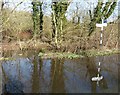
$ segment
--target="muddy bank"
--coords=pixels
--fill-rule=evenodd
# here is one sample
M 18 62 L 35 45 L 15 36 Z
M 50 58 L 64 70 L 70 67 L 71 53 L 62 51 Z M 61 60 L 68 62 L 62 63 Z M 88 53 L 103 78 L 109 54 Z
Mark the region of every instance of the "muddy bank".
M 25 54 L 25 52 L 30 50 L 37 51 L 37 53 L 38 55 L 36 56 L 40 56 L 42 58 L 71 58 L 69 59 L 75 58 L 84 57 L 88 56 L 87 57 L 108 55 L 113 54 L 120 53 L 120 50 L 116 49 L 117 48 L 112 49 L 108 49 L 103 47 L 102 49 L 84 49 L 86 50 L 78 48 L 77 47 L 76 45 L 71 48 L 71 47 L 68 47 L 65 43 L 65 45 L 58 48 L 55 47 L 55 45 L 39 41 L 34 41 L 28 40 L 30 41 L 16 41 L 8 43 L 1 43 L 0 46 L 1 46 L 0 50 L 4 52 L 13 51 L 21 51 L 20 55 L 23 55 L 23 51 Z M 6 57 L 0 58 L 0 60 L 8 60 L 10 56 Z M 70 45 L 72 46 L 72 44 Z

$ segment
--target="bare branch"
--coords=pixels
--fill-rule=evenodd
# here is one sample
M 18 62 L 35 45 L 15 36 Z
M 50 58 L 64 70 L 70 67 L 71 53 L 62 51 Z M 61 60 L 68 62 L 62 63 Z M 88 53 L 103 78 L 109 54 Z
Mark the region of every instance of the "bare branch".
M 7 19 L 2 25 L 6 24 L 10 18 L 11 15 L 19 5 L 23 3 L 25 0 L 23 0 L 19 3 L 18 3 L 10 13 L 9 17 Z

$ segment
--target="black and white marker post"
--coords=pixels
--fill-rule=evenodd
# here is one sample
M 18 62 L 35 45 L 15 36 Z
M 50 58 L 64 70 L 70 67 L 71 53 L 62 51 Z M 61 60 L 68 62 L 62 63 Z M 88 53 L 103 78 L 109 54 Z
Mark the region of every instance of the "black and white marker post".
M 102 41 L 103 35 L 103 27 L 106 27 L 107 25 L 107 23 L 104 23 L 104 19 L 102 19 L 102 24 L 98 24 L 97 22 L 96 27 L 100 27 L 101 28 L 100 39 L 100 48 L 102 48 L 103 40 Z
M 102 19 L 102 24 L 98 24 L 97 22 L 96 27 L 100 27 L 101 28 L 100 37 L 100 49 L 102 49 L 103 39 L 102 41 L 103 35 L 103 27 L 105 26 L 106 28 L 107 24 L 108 23 L 104 23 L 104 19 Z M 100 72 L 101 68 L 100 67 L 101 63 L 99 59 L 98 68 L 98 72 L 97 77 L 93 77 L 92 80 L 92 81 L 96 81 L 98 86 L 99 86 L 99 82 L 103 79 L 103 76 L 100 76 Z

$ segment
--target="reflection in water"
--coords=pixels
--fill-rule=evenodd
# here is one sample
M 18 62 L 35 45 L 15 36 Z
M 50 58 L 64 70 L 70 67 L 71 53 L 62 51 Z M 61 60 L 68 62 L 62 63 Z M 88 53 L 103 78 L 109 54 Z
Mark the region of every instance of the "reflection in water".
M 98 70 L 96 65 L 95 62 L 94 58 L 92 57 L 93 58 L 89 58 L 85 59 L 87 60 L 86 64 L 87 68 L 87 73 L 89 73 L 89 76 L 90 80 L 94 77 L 98 75 Z M 91 81 L 91 90 L 94 94 L 97 90 L 97 82 L 93 81 Z M 102 79 L 99 83 L 101 84 L 99 84 L 101 88 L 106 89 L 107 89 L 107 84 L 105 79 Z M 100 76 L 102 76 L 101 73 Z
M 118 73 L 117 68 L 118 64 L 117 55 L 102 57 L 103 58 L 101 66 L 101 70 L 100 74 L 105 77 L 100 81 L 100 86 L 98 87 L 96 83 L 97 82 L 92 82 L 91 79 L 92 77 L 97 76 L 98 70 L 97 72 L 97 68 L 99 60 L 97 60 L 101 57 L 82 58 L 69 60 L 71 59 L 41 59 L 40 57 L 36 56 L 36 53 L 32 52 L 28 52 L 29 56 L 25 55 L 22 56 L 16 55 L 22 52 L 12 52 L 12 55 L 9 51 L 9 55 L 11 55 L 14 59 L 12 60 L 2 61 L 3 78 L 4 92 L 16 93 L 18 92 L 23 93 L 80 93 L 105 92 L 118 92 Z
M 24 93 L 23 90 L 23 84 L 18 80 L 12 80 L 14 79 L 10 80 L 4 85 L 4 92 L 7 93 Z
M 39 72 L 40 72 L 38 67 L 39 63 L 38 65 L 37 60 L 38 62 L 37 57 L 35 57 L 32 62 L 33 62 L 34 65 L 33 66 L 32 81 L 32 92 L 34 93 L 36 93 L 34 92 L 39 93 L 40 88 L 39 84 L 40 84 Z
M 64 79 L 64 74 L 63 70 L 64 60 L 54 59 L 52 59 L 51 66 L 51 76 L 52 82 L 51 80 L 52 88 L 51 86 L 52 91 L 50 92 L 57 93 L 65 93 L 65 89 L 64 86 L 65 88 Z
M 31 82 L 31 78 L 32 68 L 31 64 L 27 59 L 21 58 L 20 59 L 8 61 L 5 61 L 2 65 L 3 69 L 3 73 L 4 77 L 3 76 L 4 80 L 4 84 L 14 85 L 15 83 L 15 81 L 19 81 L 19 83 L 24 84 L 23 91 L 23 93 L 25 89 L 26 91 L 26 92 L 30 90 L 30 88 L 29 88 Z M 28 85 L 26 84 L 29 84 L 29 86 Z M 21 88 L 23 87 L 18 87 Z

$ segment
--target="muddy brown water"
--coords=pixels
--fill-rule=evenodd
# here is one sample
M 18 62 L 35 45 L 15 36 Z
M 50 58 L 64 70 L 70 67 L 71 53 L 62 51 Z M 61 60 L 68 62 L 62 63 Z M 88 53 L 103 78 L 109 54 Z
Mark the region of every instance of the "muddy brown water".
M 2 75 L 3 83 L 3 92 L 6 93 L 117 93 L 119 90 L 119 84 L 118 80 L 119 80 L 118 74 L 119 70 L 118 68 L 120 63 L 119 59 L 119 55 L 116 54 L 107 56 L 102 56 L 92 57 L 88 58 L 88 57 L 83 58 L 69 59 L 61 59 L 57 58 L 51 59 L 42 59 L 36 55 L 38 55 L 38 51 L 27 51 L 23 52 L 19 51 L 8 51 L 3 53 L 4 58 L 5 57 L 10 57 L 14 58 L 12 60 L 2 61 L 2 69 L 3 77 Z M 100 66 L 101 70 L 99 75 L 104 77 L 103 78 L 99 83 L 97 86 L 97 82 L 93 82 L 91 79 L 96 76 L 97 76 L 98 72 L 97 70 L 99 61 L 101 61 L 101 65 Z

